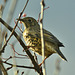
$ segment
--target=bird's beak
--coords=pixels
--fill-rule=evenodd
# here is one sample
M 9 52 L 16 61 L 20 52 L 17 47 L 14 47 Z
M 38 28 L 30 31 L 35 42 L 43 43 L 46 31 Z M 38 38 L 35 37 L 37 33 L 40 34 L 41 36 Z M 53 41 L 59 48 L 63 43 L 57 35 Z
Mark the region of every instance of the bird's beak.
M 16 20 L 24 22 L 23 21 L 25 20 L 21 19 L 17 19 Z

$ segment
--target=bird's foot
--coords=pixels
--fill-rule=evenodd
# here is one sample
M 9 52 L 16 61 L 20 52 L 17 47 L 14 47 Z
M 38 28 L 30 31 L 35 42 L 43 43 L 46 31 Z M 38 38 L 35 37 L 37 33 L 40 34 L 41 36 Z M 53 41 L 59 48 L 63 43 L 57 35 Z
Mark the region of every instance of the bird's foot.
M 45 59 L 38 65 L 40 66 L 44 63 L 47 57 L 43 58 Z

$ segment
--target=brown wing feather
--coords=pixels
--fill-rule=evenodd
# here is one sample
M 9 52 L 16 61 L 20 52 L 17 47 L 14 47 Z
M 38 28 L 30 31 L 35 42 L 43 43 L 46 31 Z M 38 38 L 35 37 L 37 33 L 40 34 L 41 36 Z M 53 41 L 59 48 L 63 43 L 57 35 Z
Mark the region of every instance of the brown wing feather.
M 55 44 L 58 44 L 59 47 L 64 47 L 64 46 L 53 34 L 48 31 L 44 29 L 44 39 L 47 41 L 51 42 Z

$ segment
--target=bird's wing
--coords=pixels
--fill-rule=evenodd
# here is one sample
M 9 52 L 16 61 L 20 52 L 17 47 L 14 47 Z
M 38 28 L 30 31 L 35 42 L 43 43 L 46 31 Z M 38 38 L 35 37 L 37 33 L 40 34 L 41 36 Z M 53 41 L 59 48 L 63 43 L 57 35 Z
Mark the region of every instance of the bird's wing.
M 58 45 L 59 47 L 62 46 L 60 47 L 64 46 L 52 33 L 44 29 L 44 38 L 45 40 L 53 43 Z
M 54 44 L 56 44 L 60 47 L 64 47 L 64 46 L 53 34 L 48 31 L 44 29 L 43 28 L 44 34 L 44 40 Z M 41 38 L 40 34 L 40 30 L 38 30 L 40 29 L 36 30 L 37 34 L 36 32 L 34 36 L 40 38 Z

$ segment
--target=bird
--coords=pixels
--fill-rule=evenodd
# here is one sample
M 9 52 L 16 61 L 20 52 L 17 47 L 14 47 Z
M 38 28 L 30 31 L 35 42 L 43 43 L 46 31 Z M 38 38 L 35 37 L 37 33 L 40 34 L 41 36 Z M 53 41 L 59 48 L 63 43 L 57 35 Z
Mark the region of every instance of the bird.
M 40 26 L 38 22 L 37 23 L 37 19 L 36 21 L 33 17 L 25 17 L 21 19 L 16 19 L 19 21 L 21 21 L 24 25 L 25 29 L 23 33 L 23 37 L 25 41 L 27 46 L 29 46 L 29 49 L 42 56 L 42 50 L 41 39 Z M 44 61 L 46 59 L 53 54 L 56 53 L 64 60 L 67 61 L 67 59 L 66 58 L 60 50 L 60 47 L 64 47 L 63 43 L 62 43 L 50 32 L 43 28 L 43 32 L 44 40 L 45 44 L 44 42 L 45 50 L 45 57 Z

